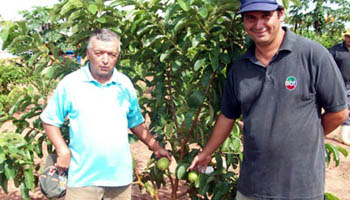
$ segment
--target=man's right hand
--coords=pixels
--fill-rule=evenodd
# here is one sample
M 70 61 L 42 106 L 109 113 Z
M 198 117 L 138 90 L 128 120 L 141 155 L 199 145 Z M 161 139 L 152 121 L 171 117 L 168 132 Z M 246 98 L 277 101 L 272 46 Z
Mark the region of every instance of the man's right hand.
M 67 171 L 69 167 L 71 160 L 71 153 L 69 149 L 70 148 L 62 148 L 64 149 L 57 150 L 57 156 L 56 167 L 65 171 Z
M 192 171 L 193 170 L 201 172 L 206 171 L 207 165 L 210 163 L 211 159 L 211 155 L 206 155 L 205 153 L 201 152 L 196 156 L 195 156 L 189 168 L 188 169 Z

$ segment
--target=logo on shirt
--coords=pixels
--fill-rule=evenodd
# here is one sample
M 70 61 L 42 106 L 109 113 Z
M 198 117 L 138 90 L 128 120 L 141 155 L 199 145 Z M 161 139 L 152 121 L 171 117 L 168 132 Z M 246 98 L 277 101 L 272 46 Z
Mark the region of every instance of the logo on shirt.
M 294 76 L 291 76 L 287 77 L 287 78 L 285 82 L 285 85 L 288 90 L 293 90 L 295 89 L 297 85 L 297 81 L 295 77 Z

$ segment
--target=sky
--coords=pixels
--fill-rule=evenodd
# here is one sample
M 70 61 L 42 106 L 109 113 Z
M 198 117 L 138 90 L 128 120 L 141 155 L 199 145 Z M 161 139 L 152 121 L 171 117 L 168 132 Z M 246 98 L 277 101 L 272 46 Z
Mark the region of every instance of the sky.
M 22 17 L 18 14 L 19 11 L 28 10 L 32 10 L 33 7 L 38 6 L 51 6 L 59 2 L 57 1 L 59 0 L 10 0 L 5 2 L 7 4 L 3 4 L 0 8 L 0 16 L 5 20 L 18 20 Z M 8 53 L 1 50 L 2 42 L 0 38 L 0 59 L 5 58 L 12 57 L 12 55 L 8 54 Z
M 55 4 L 58 3 L 58 0 L 8 0 L 10 1 L 6 1 L 6 3 L 1 6 L 0 7 L 0 15 L 6 20 L 15 20 L 19 19 L 19 17 L 18 12 L 24 10 L 30 10 L 35 6 L 50 6 Z

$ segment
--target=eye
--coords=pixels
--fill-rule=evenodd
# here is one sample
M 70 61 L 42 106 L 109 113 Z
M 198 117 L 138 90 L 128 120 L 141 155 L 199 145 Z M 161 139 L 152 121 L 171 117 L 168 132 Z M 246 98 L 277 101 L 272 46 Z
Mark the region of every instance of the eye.
M 99 56 L 103 54 L 99 51 L 97 51 L 93 53 L 97 56 Z
M 246 15 L 248 14 L 244 15 L 244 19 L 247 20 L 251 21 L 252 20 L 255 18 L 251 15 Z
M 108 53 L 109 56 L 113 57 L 117 57 L 119 55 L 116 53 Z

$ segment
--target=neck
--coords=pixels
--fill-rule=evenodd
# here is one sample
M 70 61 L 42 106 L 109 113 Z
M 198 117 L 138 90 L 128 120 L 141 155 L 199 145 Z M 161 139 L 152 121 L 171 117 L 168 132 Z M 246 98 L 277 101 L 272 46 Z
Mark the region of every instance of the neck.
M 256 58 L 266 67 L 270 62 L 272 58 L 276 53 L 279 49 L 283 42 L 284 37 L 285 35 L 285 31 L 281 28 L 277 35 L 277 36 L 271 43 L 265 44 L 256 44 L 255 53 Z

